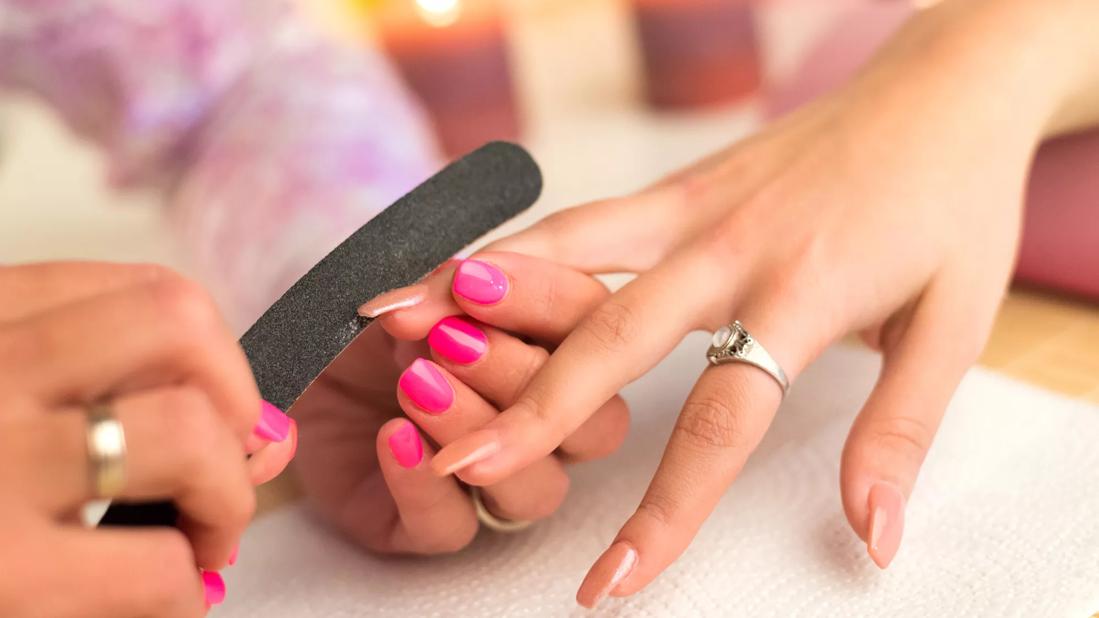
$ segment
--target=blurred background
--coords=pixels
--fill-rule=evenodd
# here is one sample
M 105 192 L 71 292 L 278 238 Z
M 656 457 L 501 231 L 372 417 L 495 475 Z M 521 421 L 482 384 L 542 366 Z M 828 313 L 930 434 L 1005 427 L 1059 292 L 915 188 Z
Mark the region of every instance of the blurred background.
M 50 0 L 0 0 L 0 128 L 0 263 L 67 258 L 158 261 L 188 272 L 210 286 L 240 330 L 338 241 L 447 161 L 493 138 L 518 141 L 528 147 L 545 170 L 545 196 L 533 210 L 497 233 L 527 225 L 554 209 L 634 190 L 751 132 L 845 78 L 922 3 L 905 0 L 400 0 Z M 1094 327 L 1095 310 L 1083 299 L 1099 297 L 1099 140 L 1092 134 L 1065 138 L 1044 148 L 1034 173 L 1019 277 L 1056 295 L 1017 291 L 1007 305 L 1018 321 L 1058 319 L 1068 330 L 1053 333 L 1075 341 Z M 1060 389 L 1099 394 L 1099 360 L 1066 362 L 1074 376 Z M 994 339 L 989 363 L 1013 348 Z

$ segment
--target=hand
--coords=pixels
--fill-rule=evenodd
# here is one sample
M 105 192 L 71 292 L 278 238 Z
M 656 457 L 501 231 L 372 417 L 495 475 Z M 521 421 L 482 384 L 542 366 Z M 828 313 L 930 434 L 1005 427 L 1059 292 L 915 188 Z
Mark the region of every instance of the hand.
M 261 402 L 245 357 L 202 289 L 160 267 L 77 263 L 0 267 L 0 422 L 0 562 L 11 575 L 0 580 L 0 616 L 200 616 L 225 593 L 216 570 L 228 564 L 255 505 L 253 486 L 276 475 L 294 454 L 293 422 L 271 408 L 261 416 Z M 126 443 L 124 500 L 172 499 L 182 511 L 179 529 L 84 529 L 78 516 L 81 506 L 93 498 L 86 441 L 88 405 L 106 404 L 124 429 Z
M 458 551 L 470 542 L 479 528 L 469 495 L 454 477 L 440 477 L 432 471 L 435 446 L 448 444 L 491 422 L 501 409 L 512 405 L 555 347 L 608 292 L 596 279 L 546 261 L 514 254 L 491 253 L 470 261 L 449 263 L 420 284 L 383 295 L 363 307 L 370 316 L 397 305 L 404 308 L 382 314 L 377 325 L 366 330 L 327 369 L 292 408 L 301 426 L 301 450 L 295 464 L 306 490 L 323 514 L 354 540 L 376 552 L 426 554 Z M 569 484 L 562 464 L 605 456 L 621 444 L 628 427 L 628 411 L 621 398 L 612 396 L 583 424 L 563 439 L 559 451 L 533 458 L 527 466 L 482 488 L 482 498 L 490 513 L 508 520 L 537 520 L 551 515 L 563 501 Z
M 860 331 L 885 357 L 879 381 L 853 425 L 843 456 L 841 486 L 846 517 L 879 566 L 886 567 L 900 545 L 904 505 L 955 386 L 982 349 L 1012 269 L 1026 172 L 1035 146 L 1049 127 L 1071 125 L 1056 98 L 1060 82 L 1036 86 L 1037 74 L 1006 70 L 1035 46 L 1000 45 L 1043 10 L 1034 2 L 948 2 L 916 19 L 857 80 L 748 139 L 636 195 L 566 210 L 493 247 L 541 256 L 589 273 L 632 271 L 640 275 L 583 319 L 510 407 L 486 427 L 448 445 L 436 455 L 435 465 L 477 485 L 493 484 L 552 451 L 606 399 L 657 363 L 691 330 L 713 330 L 738 318 L 793 379 L 828 345 L 852 331 Z M 727 364 L 706 369 L 685 403 L 658 470 L 640 505 L 582 584 L 577 600 L 590 607 L 606 594 L 625 596 L 640 590 L 680 555 L 766 432 L 783 395 L 769 375 L 747 364 Z M 1051 18 L 1038 29 L 1048 44 Z

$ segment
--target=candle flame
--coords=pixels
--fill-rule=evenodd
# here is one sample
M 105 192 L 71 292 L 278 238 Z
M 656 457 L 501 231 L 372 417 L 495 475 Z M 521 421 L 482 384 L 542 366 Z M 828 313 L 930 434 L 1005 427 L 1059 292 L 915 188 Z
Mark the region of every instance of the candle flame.
M 451 25 L 457 21 L 460 11 L 460 0 L 416 0 L 416 5 L 419 13 L 424 20 L 429 24 L 436 27 L 445 27 Z

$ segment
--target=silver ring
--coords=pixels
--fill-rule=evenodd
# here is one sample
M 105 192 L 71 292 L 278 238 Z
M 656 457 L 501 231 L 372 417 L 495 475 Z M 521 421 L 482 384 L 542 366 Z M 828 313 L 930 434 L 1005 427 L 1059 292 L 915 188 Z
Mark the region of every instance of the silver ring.
M 478 487 L 470 486 L 470 496 L 473 503 L 478 521 L 486 527 L 496 532 L 509 533 L 518 532 L 527 528 L 532 525 L 533 521 L 515 520 L 509 520 L 498 517 L 491 513 L 484 504 L 482 498 L 481 493 Z
M 708 361 L 713 365 L 728 363 L 744 363 L 755 366 L 770 375 L 781 387 L 784 397 L 789 388 L 788 378 L 781 367 L 759 342 L 752 337 L 739 321 L 735 321 L 731 324 L 723 327 L 714 332 L 707 354 Z
M 104 405 L 95 405 L 88 409 L 87 444 L 90 484 L 92 496 L 98 499 L 110 499 L 119 496 L 125 487 L 126 477 L 125 463 L 126 455 L 126 445 L 124 431 L 121 424 L 114 416 L 110 408 Z

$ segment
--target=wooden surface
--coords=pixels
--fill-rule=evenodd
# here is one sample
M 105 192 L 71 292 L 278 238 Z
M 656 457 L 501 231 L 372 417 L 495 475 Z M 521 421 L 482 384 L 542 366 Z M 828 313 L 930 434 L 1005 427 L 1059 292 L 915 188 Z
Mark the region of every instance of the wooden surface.
M 1007 297 L 979 365 L 1053 391 L 1099 404 L 1099 304 L 1065 298 L 1039 291 L 1015 289 Z M 259 489 L 259 512 L 266 512 L 300 496 L 291 473 Z

